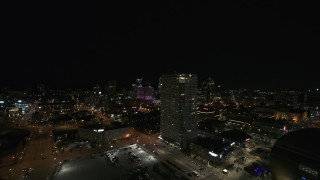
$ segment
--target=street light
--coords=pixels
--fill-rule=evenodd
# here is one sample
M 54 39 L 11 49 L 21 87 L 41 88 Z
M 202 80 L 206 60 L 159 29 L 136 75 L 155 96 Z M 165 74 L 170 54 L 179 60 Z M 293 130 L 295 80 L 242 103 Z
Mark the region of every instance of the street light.
M 11 174 L 12 170 L 10 167 L 9 172 L 9 180 L 11 178 Z

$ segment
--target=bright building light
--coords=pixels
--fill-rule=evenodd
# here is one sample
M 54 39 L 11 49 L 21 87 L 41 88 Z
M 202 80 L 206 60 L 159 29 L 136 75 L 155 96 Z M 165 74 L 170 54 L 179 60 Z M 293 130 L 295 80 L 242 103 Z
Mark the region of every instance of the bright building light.
M 209 154 L 214 157 L 218 157 L 218 155 L 210 151 L 209 150 Z

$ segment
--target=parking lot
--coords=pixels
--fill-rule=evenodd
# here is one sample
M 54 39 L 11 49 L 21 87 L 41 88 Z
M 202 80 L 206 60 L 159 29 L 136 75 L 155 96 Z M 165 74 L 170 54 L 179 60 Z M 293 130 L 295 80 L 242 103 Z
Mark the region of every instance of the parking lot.
M 229 157 L 226 162 L 218 166 L 213 167 L 208 165 L 207 161 L 199 161 L 195 158 L 186 155 L 182 153 L 178 149 L 164 143 L 159 139 L 150 143 L 147 137 L 146 141 L 138 141 L 142 144 L 134 144 L 127 146 L 122 146 L 119 144 L 112 144 L 118 148 L 105 151 L 94 151 L 97 152 L 83 157 L 79 153 L 79 157 L 71 159 L 63 163 L 60 169 L 56 174 L 54 180 L 75 179 L 140 179 L 185 179 L 241 179 L 245 180 L 250 179 L 256 179 L 257 177 L 246 171 L 245 167 L 250 166 L 252 163 L 262 159 L 249 153 L 259 147 L 258 145 L 254 148 L 237 148 Z M 198 175 L 192 174 L 193 170 L 198 171 Z M 128 144 L 135 141 L 129 141 Z
M 89 156 L 85 157 L 79 157 L 74 159 L 68 160 L 63 162 L 53 178 L 55 180 L 64 180 L 75 179 L 79 180 L 96 179 L 162 179 L 166 178 L 171 180 L 170 173 L 162 165 L 155 154 L 146 150 L 135 144 L 131 145 L 120 148 L 107 151 L 103 151 L 98 153 L 94 153 Z

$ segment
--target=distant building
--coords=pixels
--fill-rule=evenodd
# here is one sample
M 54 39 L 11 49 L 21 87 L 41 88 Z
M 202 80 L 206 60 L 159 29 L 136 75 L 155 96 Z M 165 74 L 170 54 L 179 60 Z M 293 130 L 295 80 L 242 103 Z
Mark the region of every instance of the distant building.
M 295 123 L 300 123 L 306 120 L 308 117 L 307 111 L 300 109 L 285 108 L 273 107 L 256 107 L 253 113 L 257 114 L 260 117 L 270 117 L 275 116 L 273 117 L 277 120 L 287 119 L 286 120 L 292 121 Z
M 285 119 L 293 121 L 295 123 L 300 123 L 304 121 L 308 118 L 307 111 L 303 110 L 295 109 L 283 109 L 275 111 L 275 119 Z
M 197 90 L 198 80 L 197 75 L 191 74 L 165 74 L 160 77 L 161 84 L 160 93 L 161 106 L 160 125 L 160 134 L 162 138 L 166 140 L 174 143 L 184 149 L 188 148 L 188 141 L 196 136 L 197 122 Z
M 223 91 L 221 94 L 221 99 L 224 103 L 225 104 L 235 104 L 236 100 L 235 101 L 235 97 L 233 93 L 233 90 L 225 90 L 227 91 Z
M 101 95 L 102 93 L 101 87 L 98 85 L 93 87 L 93 91 L 94 95 Z
M 147 101 L 151 101 L 152 103 L 153 97 L 153 88 L 150 86 L 142 87 L 144 86 L 141 85 L 137 86 L 136 91 L 137 89 L 137 99 L 145 100 Z
M 22 114 L 26 113 L 25 112 L 29 107 L 30 106 L 29 103 L 23 100 L 19 100 L 15 102 L 14 105 L 18 108 L 22 110 Z
M 199 92 L 199 100 L 207 102 L 211 102 L 214 101 L 215 96 L 214 91 L 215 87 L 214 86 L 214 82 L 211 78 L 210 76 L 209 79 L 203 82 L 201 85 Z
M 132 99 L 136 99 L 143 100 L 147 102 L 152 103 L 154 98 L 153 97 L 153 88 L 149 85 L 148 84 L 144 85 L 142 83 L 142 78 L 138 78 L 137 80 L 136 78 L 136 84 L 132 84 L 131 89 L 130 96 Z
M 312 112 L 314 112 L 320 114 L 320 92 L 318 88 L 317 90 L 313 91 L 309 91 L 302 94 L 302 98 L 301 107 L 303 107 L 303 109 L 310 110 Z M 320 115 L 319 116 L 320 118 Z
M 49 102 L 44 102 L 38 103 L 39 109 L 40 107 L 42 111 L 54 112 L 55 111 L 64 112 L 68 112 L 73 109 L 73 103 L 69 101 L 47 101 Z
M 20 117 L 22 114 L 22 109 L 21 108 L 13 107 L 9 107 L 11 108 L 7 108 L 8 112 L 8 116 L 11 117 Z
M 113 81 L 109 81 L 108 83 L 109 84 L 105 86 L 105 91 L 106 95 L 111 96 L 115 95 L 116 93 L 116 82 L 114 79 Z

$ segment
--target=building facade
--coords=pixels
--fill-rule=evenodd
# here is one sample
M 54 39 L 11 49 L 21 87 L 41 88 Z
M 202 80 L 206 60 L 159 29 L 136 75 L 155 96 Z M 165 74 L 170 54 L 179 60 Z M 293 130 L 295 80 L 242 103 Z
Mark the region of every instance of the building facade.
M 203 82 L 201 85 L 199 92 L 199 100 L 206 102 L 210 102 L 214 101 L 215 96 L 214 91 L 215 87 L 214 89 L 214 82 L 209 76 L 209 79 Z
M 303 122 L 308 118 L 307 111 L 303 110 L 293 109 L 289 110 L 281 110 L 275 111 L 275 119 L 285 119 L 293 121 L 295 123 L 299 123 Z
M 133 128 L 131 127 L 115 128 L 111 128 L 93 127 L 81 127 L 83 128 L 79 128 L 78 133 L 79 131 L 79 136 L 80 138 L 89 140 L 96 143 L 101 144 L 109 143 L 114 140 L 129 138 L 133 132 Z
M 198 80 L 197 75 L 191 74 L 165 74 L 160 77 L 160 85 L 161 83 L 160 92 L 161 107 L 160 122 L 160 134 L 163 139 L 174 143 L 184 149 L 188 148 L 189 140 L 195 138 L 197 134 L 196 130 L 197 128 L 197 92 Z
M 152 102 L 153 100 L 153 94 L 152 90 L 153 90 L 151 86 L 145 86 L 145 87 L 141 85 L 140 85 L 136 87 L 137 91 L 137 93 L 136 91 L 137 97 L 135 98 L 148 101 Z

